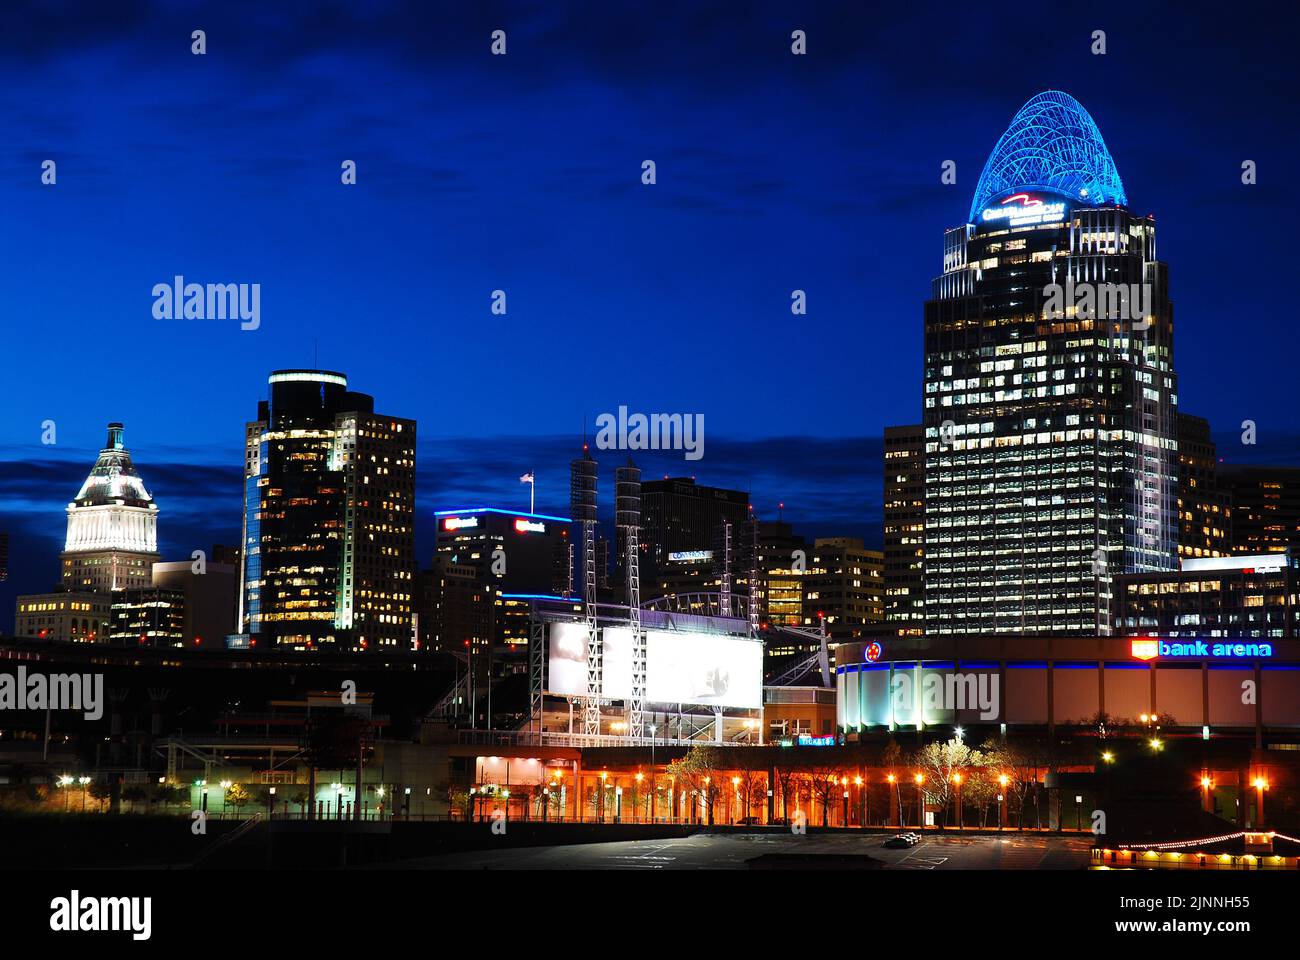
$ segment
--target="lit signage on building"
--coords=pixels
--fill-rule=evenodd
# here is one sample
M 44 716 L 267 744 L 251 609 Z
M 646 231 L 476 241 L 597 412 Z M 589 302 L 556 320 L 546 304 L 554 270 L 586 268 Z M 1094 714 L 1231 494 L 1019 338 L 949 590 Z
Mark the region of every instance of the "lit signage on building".
M 981 219 L 985 222 L 1006 219 L 1011 227 L 1053 222 L 1064 219 L 1066 204 L 1059 201 L 1048 203 L 1027 193 L 1018 193 L 1003 199 L 997 207 L 986 209 L 982 212 Z
M 522 533 L 531 532 L 544 533 L 546 529 L 544 523 L 540 521 L 532 521 L 522 518 L 515 518 L 514 527 L 516 531 Z
M 454 531 L 465 528 L 475 528 L 479 526 L 479 521 L 477 517 L 469 517 L 465 518 L 457 517 L 450 517 L 443 520 L 444 531 Z
M 1246 574 L 1253 573 L 1267 573 L 1280 572 L 1289 560 L 1287 554 L 1264 554 L 1256 555 L 1215 558 L 1188 558 L 1181 561 L 1180 569 L 1184 572 L 1218 572 L 1239 571 Z
M 875 662 L 879 660 L 883 652 L 881 644 L 877 642 L 873 642 L 868 644 L 865 650 L 865 657 L 870 662 Z
M 1145 661 L 1160 658 L 1206 658 L 1251 659 L 1270 658 L 1274 655 L 1271 643 L 1228 641 L 1224 642 L 1190 641 L 1171 641 L 1144 638 L 1130 640 L 1131 656 Z
M 836 746 L 838 742 L 836 735 L 816 736 L 803 734 L 798 736 L 796 740 L 796 745 L 801 746 Z
M 706 561 L 711 560 L 714 553 L 710 550 L 694 550 L 692 551 L 681 551 L 671 552 L 669 555 L 669 561 L 683 561 L 687 562 Z

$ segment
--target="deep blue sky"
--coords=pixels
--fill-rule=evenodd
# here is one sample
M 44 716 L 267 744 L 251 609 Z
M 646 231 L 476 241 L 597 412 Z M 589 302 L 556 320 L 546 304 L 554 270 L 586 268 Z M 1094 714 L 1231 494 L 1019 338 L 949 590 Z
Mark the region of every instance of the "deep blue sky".
M 648 459 L 646 467 L 749 488 L 764 517 L 784 498 L 787 517 L 809 534 L 856 533 L 878 544 L 881 427 L 919 418 L 922 305 L 941 263 L 943 228 L 962 222 L 984 159 L 1020 104 L 1046 87 L 1069 91 L 1092 113 L 1113 153 L 1133 208 L 1157 214 L 1159 254 L 1171 264 L 1182 409 L 1211 417 L 1225 460 L 1295 459 L 1293 308 L 1297 75 L 1288 7 L 1235 3 L 1231 17 L 1178 4 L 1039 4 L 1028 7 L 836 4 L 43 3 L 9 3 L 0 14 L 0 301 L 3 305 L 6 413 L 0 420 L 0 527 L 12 533 L 11 582 L 0 589 L 0 629 L 11 625 L 13 593 L 52 584 L 66 506 L 115 418 L 160 504 L 165 553 L 237 540 L 242 432 L 273 368 L 312 365 L 342 370 L 385 411 L 419 420 L 421 530 L 433 510 L 476 502 L 527 502 L 518 474 L 537 469 L 539 509 L 564 509 L 566 463 L 584 423 L 624 403 L 635 411 L 704 413 L 704 460 Z M 262 329 L 243 333 L 235 322 L 153 320 L 151 288 L 179 272 L 192 281 L 261 283 Z M 1261 449 L 1245 449 L 1233 440 L 1243 418 L 1258 421 Z M 793 288 L 808 291 L 808 317 L 790 315 Z M 41 160 L 57 160 L 58 186 L 39 184 Z M 807 30 L 809 54 L 790 55 L 791 29 Z M 508 55 L 489 55 L 489 33 L 507 30 Z M 358 186 L 339 184 L 342 160 L 358 162 Z M 507 291 L 508 316 L 490 315 L 490 292 Z M 1241 186 L 1240 163 L 1258 162 L 1259 185 Z M 640 185 L 642 160 L 657 161 L 658 184 Z M 58 423 L 58 446 L 39 444 L 45 419 Z M 207 30 L 207 55 L 189 53 L 194 28 Z M 1093 29 L 1107 31 L 1107 55 L 1089 53 Z M 957 185 L 940 184 L 942 161 L 957 161 Z

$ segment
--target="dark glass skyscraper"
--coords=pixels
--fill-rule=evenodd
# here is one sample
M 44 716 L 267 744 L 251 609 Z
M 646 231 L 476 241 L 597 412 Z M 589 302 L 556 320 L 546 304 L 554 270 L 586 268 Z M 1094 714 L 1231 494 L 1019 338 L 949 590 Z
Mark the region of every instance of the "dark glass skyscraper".
M 924 563 L 926 633 L 1002 633 L 1109 634 L 1112 578 L 1119 573 L 1167 570 L 1175 566 L 1177 541 L 1176 385 L 1166 265 L 1156 259 L 1155 218 L 1131 213 L 1115 164 L 1093 120 L 1076 100 L 1049 90 L 1026 102 L 996 145 L 977 184 L 967 223 L 945 232 L 943 269 L 925 306 L 924 426 L 925 430 Z
M 326 647 L 354 650 L 411 648 L 414 560 L 415 421 L 373 413 L 373 398 L 347 390 L 346 376 L 328 371 L 284 370 L 270 375 L 270 402 L 260 402 L 257 420 L 246 424 L 244 545 L 240 611 L 241 630 L 264 642 L 303 649 Z

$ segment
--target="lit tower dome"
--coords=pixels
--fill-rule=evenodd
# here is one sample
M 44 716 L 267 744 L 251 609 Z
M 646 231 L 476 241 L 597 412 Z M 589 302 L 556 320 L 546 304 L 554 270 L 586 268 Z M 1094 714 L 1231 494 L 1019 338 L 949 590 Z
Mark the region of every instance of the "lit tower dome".
M 978 181 L 970 210 L 970 222 L 976 222 L 982 210 L 1008 195 L 1029 191 L 1051 192 L 1075 203 L 1127 205 L 1127 199 L 1115 163 L 1097 126 L 1085 108 L 1069 94 L 1049 89 L 1034 96 L 1020 108 L 990 154 Z
M 152 565 L 160 559 L 157 549 L 157 507 L 136 471 L 129 453 L 123 445 L 123 424 L 109 423 L 106 443 L 75 499 L 67 508 L 67 532 L 62 561 L 64 587 L 71 590 L 107 592 L 152 586 Z

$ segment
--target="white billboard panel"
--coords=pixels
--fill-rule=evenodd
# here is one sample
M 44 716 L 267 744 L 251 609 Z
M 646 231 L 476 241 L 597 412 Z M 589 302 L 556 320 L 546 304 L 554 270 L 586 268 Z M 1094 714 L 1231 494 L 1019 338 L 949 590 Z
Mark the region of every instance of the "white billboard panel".
M 548 680 L 546 688 L 552 694 L 563 696 L 585 696 L 587 692 L 587 629 L 584 622 L 559 622 L 550 625 L 550 642 L 548 660 Z M 632 685 L 632 631 L 626 628 L 605 628 L 602 632 L 602 698 L 623 699 L 631 696 Z
M 549 633 L 548 677 L 547 689 L 554 694 L 564 696 L 584 696 L 586 692 L 587 675 L 586 624 L 577 622 L 559 622 L 550 624 Z
M 758 641 L 739 637 L 697 633 L 649 630 L 647 634 L 647 700 L 656 703 L 681 703 L 756 709 L 762 707 L 762 644 Z
M 762 708 L 762 643 L 740 637 L 695 632 L 647 630 L 647 701 L 654 703 L 681 703 L 749 709 Z M 586 624 L 579 622 L 560 622 L 549 625 L 549 638 L 547 691 L 558 696 L 586 696 L 587 659 Z M 632 691 L 632 631 L 624 627 L 610 627 L 602 629 L 602 698 L 614 700 L 630 699 Z
M 626 699 L 632 695 L 632 658 L 633 632 L 627 628 L 608 627 L 602 630 L 602 696 L 611 699 Z

